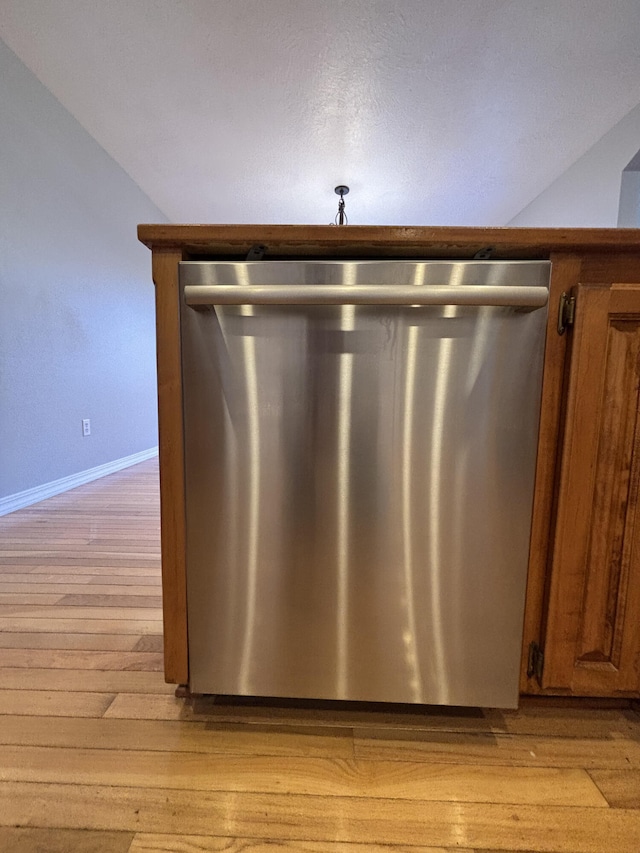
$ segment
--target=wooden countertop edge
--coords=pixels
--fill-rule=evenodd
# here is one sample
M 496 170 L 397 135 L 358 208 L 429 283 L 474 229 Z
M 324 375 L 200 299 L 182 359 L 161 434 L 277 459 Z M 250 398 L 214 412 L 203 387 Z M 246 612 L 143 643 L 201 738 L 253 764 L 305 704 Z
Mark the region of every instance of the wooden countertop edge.
M 352 226 L 338 227 L 327 225 L 222 225 L 200 224 L 189 225 L 139 224 L 138 239 L 151 249 L 185 247 L 201 252 L 207 251 L 222 252 L 262 243 L 273 249 L 299 250 L 303 254 L 319 253 L 322 248 L 347 249 L 369 248 L 424 249 L 442 247 L 510 249 L 538 249 L 545 252 L 579 250 L 583 252 L 620 251 L 640 251 L 640 229 L 596 228 L 543 228 L 419 226 Z

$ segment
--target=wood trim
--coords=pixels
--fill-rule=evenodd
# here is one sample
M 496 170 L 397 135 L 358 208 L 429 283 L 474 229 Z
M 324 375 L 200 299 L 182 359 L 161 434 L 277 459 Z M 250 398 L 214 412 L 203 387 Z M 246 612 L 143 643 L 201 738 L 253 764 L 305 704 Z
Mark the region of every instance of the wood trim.
M 619 253 L 610 251 L 605 253 L 590 253 L 584 255 L 581 272 L 581 284 L 618 281 L 623 282 L 640 281 L 640 252 L 636 251 L 632 252 Z
M 640 229 L 608 229 L 502 228 L 362 226 L 228 225 L 160 225 L 142 224 L 138 226 L 138 238 L 150 248 L 180 248 L 196 254 L 245 254 L 253 244 L 265 244 L 269 254 L 296 254 L 319 257 L 329 254 L 348 256 L 406 256 L 470 257 L 481 248 L 493 247 L 496 257 L 517 257 L 532 259 L 549 256 L 552 251 L 604 252 L 613 250 L 640 253 Z
M 521 693 L 538 693 L 541 689 L 536 679 L 527 677 L 528 651 L 531 641 L 542 645 L 548 569 L 551 555 L 550 544 L 552 540 L 555 499 L 556 472 L 561 441 L 561 427 L 563 404 L 563 378 L 565 369 L 568 335 L 558 335 L 557 328 L 560 295 L 571 290 L 578 284 L 581 266 L 580 255 L 554 253 L 551 257 L 552 267 L 542 393 L 541 414 L 536 473 L 524 625 L 520 686 Z
M 152 259 L 153 279 L 156 286 L 156 319 L 160 478 L 161 486 L 161 532 L 165 678 L 168 683 L 188 684 L 188 655 L 185 551 L 186 541 L 183 423 L 182 418 L 182 394 L 178 276 L 178 264 L 183 252 L 173 249 L 154 248 Z
M 640 296 L 639 298 L 640 286 L 637 284 L 616 284 L 612 284 L 610 299 L 610 313 L 620 315 L 631 314 L 637 316 L 640 314 Z

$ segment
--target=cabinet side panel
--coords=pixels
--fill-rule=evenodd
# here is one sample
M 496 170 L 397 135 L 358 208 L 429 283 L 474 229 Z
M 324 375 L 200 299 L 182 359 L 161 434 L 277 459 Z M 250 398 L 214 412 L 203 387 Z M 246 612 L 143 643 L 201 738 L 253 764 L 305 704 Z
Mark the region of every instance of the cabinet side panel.
M 184 443 L 183 438 L 178 279 L 178 264 L 182 257 L 181 251 L 153 249 L 153 277 L 156 288 L 156 314 L 160 474 L 161 496 L 161 531 L 165 680 L 170 683 L 187 684 L 188 680 L 187 614 L 186 605 L 184 461 Z

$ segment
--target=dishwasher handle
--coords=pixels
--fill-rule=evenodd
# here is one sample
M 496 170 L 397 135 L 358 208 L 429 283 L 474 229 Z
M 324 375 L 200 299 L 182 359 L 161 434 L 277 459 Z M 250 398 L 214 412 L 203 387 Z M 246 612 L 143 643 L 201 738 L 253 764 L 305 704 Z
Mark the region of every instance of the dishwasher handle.
M 186 304 L 192 307 L 218 305 L 399 305 L 439 306 L 459 305 L 474 306 L 501 306 L 532 310 L 546 306 L 548 299 L 548 288 L 543 286 L 442 285 L 319 285 L 186 285 L 183 290 Z

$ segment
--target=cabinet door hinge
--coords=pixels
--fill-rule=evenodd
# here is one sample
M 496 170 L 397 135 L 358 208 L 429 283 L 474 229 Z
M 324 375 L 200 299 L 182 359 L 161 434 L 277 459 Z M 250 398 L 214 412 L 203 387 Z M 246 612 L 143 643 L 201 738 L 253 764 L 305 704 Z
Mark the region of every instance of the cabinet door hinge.
M 575 297 L 563 291 L 560 297 L 560 301 L 558 315 L 558 321 L 557 330 L 559 335 L 563 335 L 567 328 L 574 324 L 575 316 L 575 309 L 576 301 Z
M 544 653 L 536 641 L 530 643 L 528 655 L 527 676 L 529 678 L 536 677 L 539 682 L 541 680 L 544 664 Z

